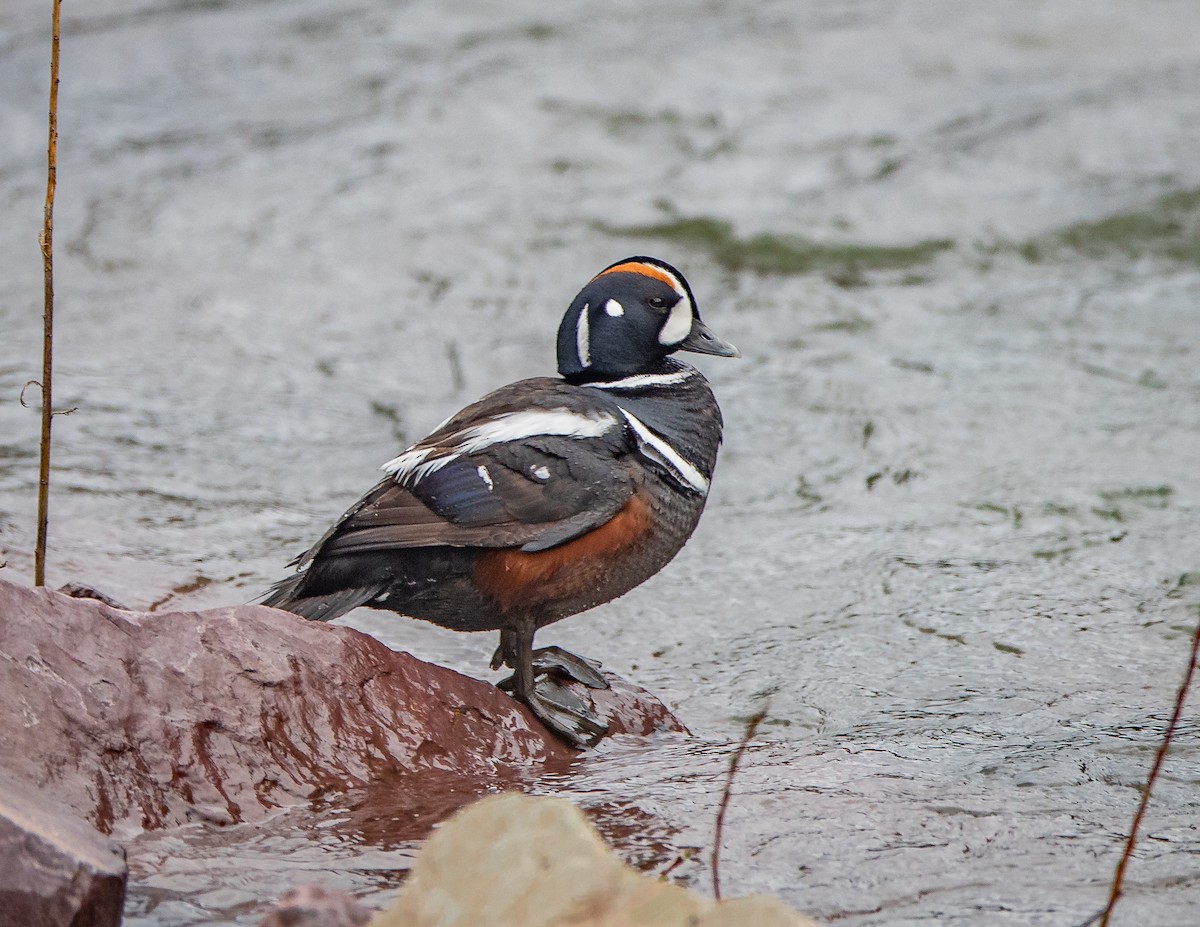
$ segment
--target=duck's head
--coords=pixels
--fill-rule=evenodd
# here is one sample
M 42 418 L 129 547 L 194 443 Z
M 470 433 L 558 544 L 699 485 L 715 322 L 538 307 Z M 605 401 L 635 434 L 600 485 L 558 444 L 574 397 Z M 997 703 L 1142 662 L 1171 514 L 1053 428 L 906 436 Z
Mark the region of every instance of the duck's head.
M 568 309 L 558 330 L 557 352 L 559 373 L 568 380 L 579 381 L 614 379 L 654 370 L 665 357 L 677 350 L 731 357 L 741 356 L 736 348 L 713 334 L 701 320 L 689 285 L 678 269 L 656 258 L 635 255 L 617 262 L 604 269 L 581 290 Z

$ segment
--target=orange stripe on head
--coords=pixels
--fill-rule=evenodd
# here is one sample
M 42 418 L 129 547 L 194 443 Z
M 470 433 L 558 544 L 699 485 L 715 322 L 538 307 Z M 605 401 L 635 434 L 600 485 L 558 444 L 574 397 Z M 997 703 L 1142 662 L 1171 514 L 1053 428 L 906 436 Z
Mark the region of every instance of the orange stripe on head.
M 597 279 L 601 276 L 612 273 L 634 273 L 639 274 L 657 279 L 681 293 L 683 292 L 680 281 L 664 269 L 656 265 L 644 262 L 626 262 L 608 268 L 592 279 Z

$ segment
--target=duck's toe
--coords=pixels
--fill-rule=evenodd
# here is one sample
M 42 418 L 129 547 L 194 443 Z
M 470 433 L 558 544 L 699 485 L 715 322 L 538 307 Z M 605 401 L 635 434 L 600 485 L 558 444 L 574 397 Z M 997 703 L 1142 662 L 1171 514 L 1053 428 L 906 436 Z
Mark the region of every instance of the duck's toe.
M 533 689 L 525 703 L 544 725 L 552 732 L 577 748 L 593 747 L 608 732 L 608 726 L 579 696 L 550 676 L 543 676 L 536 681 Z

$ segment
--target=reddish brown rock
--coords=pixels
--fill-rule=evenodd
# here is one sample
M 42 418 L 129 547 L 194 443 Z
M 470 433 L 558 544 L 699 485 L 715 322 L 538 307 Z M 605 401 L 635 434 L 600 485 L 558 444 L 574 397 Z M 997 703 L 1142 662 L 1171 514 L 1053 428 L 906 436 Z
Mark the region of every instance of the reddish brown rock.
M 57 796 L 42 793 L 0 772 L 0 923 L 33 927 L 117 927 L 121 922 L 127 875 L 124 849 L 82 822 L 60 812 Z
M 157 827 L 199 818 L 220 822 L 252 820 L 325 792 L 353 788 L 397 772 L 416 789 L 423 773 L 477 781 L 481 791 L 555 761 L 568 761 L 576 753 L 548 734 L 525 709 L 491 685 L 415 659 L 350 628 L 313 623 L 262 606 L 241 606 L 200 612 L 138 613 L 0 581 L 0 740 L 5 744 L 0 767 L 49 791 L 101 830 Z M 643 692 L 614 680 L 614 689 L 597 694 L 596 708 L 615 734 L 683 729 L 663 705 Z

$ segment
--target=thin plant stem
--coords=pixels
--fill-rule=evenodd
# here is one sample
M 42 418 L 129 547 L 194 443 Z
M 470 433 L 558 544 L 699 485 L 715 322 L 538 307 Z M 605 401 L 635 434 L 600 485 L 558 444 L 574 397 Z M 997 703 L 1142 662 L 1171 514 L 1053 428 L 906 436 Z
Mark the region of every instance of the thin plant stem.
M 755 735 L 759 726 L 766 717 L 769 706 L 765 706 L 749 719 L 740 743 L 731 758 L 718 811 L 714 832 L 714 841 L 711 859 L 711 873 L 714 897 L 717 901 L 721 900 L 719 869 L 720 851 L 722 845 L 725 815 L 731 799 L 733 782 L 748 745 Z
M 48 128 L 47 183 L 43 225 L 39 240 L 43 259 L 44 279 L 43 340 L 42 378 L 40 383 L 42 400 L 37 525 L 35 549 L 35 585 L 44 586 L 48 521 L 51 433 L 53 415 L 52 394 L 52 348 L 54 291 L 53 286 L 53 210 L 56 186 L 57 156 L 57 122 L 59 71 L 61 0 L 53 0 Z
M 1168 752 L 1180 719 L 1185 701 L 1192 682 L 1200 650 L 1200 619 L 1193 634 L 1189 659 L 1183 680 L 1177 693 L 1173 710 L 1142 792 L 1140 801 L 1132 821 L 1128 837 L 1114 873 L 1106 906 L 1099 916 L 1099 927 L 1108 927 L 1112 912 L 1121 895 L 1126 869 L 1134 851 L 1140 826 L 1148 806 L 1152 791 Z

